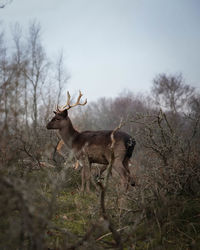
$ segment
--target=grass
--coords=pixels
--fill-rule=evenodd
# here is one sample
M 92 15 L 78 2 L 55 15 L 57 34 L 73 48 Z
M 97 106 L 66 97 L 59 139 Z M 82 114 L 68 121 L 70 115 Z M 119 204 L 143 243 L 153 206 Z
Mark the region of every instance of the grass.
M 96 223 L 96 227 L 86 241 L 87 245 L 87 249 L 92 249 L 92 245 L 97 249 L 113 249 L 113 238 L 105 224 L 102 220 L 100 214 L 99 192 L 94 190 L 92 192 L 83 194 L 79 191 L 80 179 L 76 179 L 77 175 L 70 175 L 70 179 L 60 178 L 58 173 L 52 171 L 50 181 L 47 177 L 47 173 L 43 171 L 28 177 L 28 181 L 21 184 L 21 192 L 25 194 L 27 204 L 30 206 L 33 213 L 29 218 L 32 225 L 34 225 L 33 231 L 23 233 L 24 241 L 23 245 L 24 249 L 29 249 L 30 235 L 34 234 L 41 235 L 46 247 L 50 249 L 63 249 L 63 246 L 72 245 L 82 239 L 92 225 Z M 106 208 L 116 230 L 121 229 L 120 233 L 123 241 L 124 249 L 133 249 L 137 250 L 150 249 L 154 250 L 159 249 L 173 250 L 200 249 L 200 197 L 182 195 L 174 197 L 172 196 L 160 197 L 149 202 L 149 198 L 144 197 L 143 201 L 134 198 L 138 190 L 132 190 L 132 196 L 128 196 L 119 192 L 112 187 L 108 189 L 106 196 Z M 23 223 L 23 208 L 12 190 L 4 190 L 1 193 L 1 202 L 5 205 L 1 211 L 4 215 L 0 221 L 1 232 L 0 233 L 0 248 L 5 250 L 10 249 L 15 249 L 16 245 L 20 250 L 20 231 Z M 134 223 L 141 214 L 143 210 L 145 217 L 134 228 Z M 41 224 L 47 220 L 49 220 L 45 227 Z M 52 207 L 52 214 L 49 218 L 50 211 Z M 84 249 L 84 245 L 77 249 Z M 98 240 L 103 234 L 104 238 Z M 56 188 L 60 180 L 60 185 Z M 129 199 L 133 196 L 133 200 Z

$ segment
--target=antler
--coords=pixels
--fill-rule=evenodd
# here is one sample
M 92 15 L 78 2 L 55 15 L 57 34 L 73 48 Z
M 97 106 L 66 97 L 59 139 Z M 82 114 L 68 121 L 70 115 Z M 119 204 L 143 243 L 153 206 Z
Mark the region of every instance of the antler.
M 75 104 L 70 104 L 70 100 L 71 98 L 69 91 L 67 91 L 67 101 L 66 105 L 62 106 L 63 107 L 59 107 L 58 104 L 56 110 L 58 112 L 60 112 L 66 109 L 68 110 L 73 107 L 80 105 L 82 106 L 86 105 L 87 101 L 87 98 L 84 103 L 80 103 L 81 97 L 84 95 L 80 92 L 82 91 L 79 91 L 79 95 Z

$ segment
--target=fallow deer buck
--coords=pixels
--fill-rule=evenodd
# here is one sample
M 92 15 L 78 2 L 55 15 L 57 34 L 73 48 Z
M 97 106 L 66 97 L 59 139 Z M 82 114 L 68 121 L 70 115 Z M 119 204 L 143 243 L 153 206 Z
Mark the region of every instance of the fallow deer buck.
M 47 125 L 47 129 L 57 129 L 62 139 L 73 155 L 82 167 L 82 191 L 84 191 L 85 185 L 88 192 L 90 188 L 90 182 L 91 164 L 96 163 L 105 165 L 109 164 L 111 157 L 111 138 L 112 130 L 88 131 L 79 132 L 74 128 L 70 119 L 68 115 L 68 110 L 76 106 L 80 105 L 82 106 L 87 104 L 87 98 L 84 103 L 79 103 L 83 94 L 79 91 L 79 96 L 75 104 L 70 104 L 70 95 L 68 91 L 67 93 L 68 97 L 66 105 L 60 108 L 58 105 L 56 111 L 54 111 L 55 115 L 52 119 Z M 136 143 L 132 137 L 126 133 L 121 131 L 116 131 L 114 134 L 114 138 L 115 142 L 113 150 L 114 156 L 113 169 L 119 174 L 121 181 L 126 188 L 129 185 L 135 186 L 134 178 L 132 178 L 128 167 L 129 161 L 132 155 L 133 150 Z M 100 172 L 103 172 L 107 167 L 103 167 Z

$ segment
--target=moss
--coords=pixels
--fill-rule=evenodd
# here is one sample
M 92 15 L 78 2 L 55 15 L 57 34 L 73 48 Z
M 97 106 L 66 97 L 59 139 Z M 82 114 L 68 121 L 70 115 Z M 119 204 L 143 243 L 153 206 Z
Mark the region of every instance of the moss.
M 77 192 L 76 192 L 64 191 L 66 192 L 61 192 L 61 193 L 58 197 L 58 201 L 59 207 L 55 216 L 52 221 L 58 226 L 62 228 L 66 228 L 69 231 L 76 234 L 81 235 L 84 233 L 87 226 L 89 222 L 90 216 L 90 212 L 89 208 L 93 203 L 95 199 L 95 195 L 83 195 Z

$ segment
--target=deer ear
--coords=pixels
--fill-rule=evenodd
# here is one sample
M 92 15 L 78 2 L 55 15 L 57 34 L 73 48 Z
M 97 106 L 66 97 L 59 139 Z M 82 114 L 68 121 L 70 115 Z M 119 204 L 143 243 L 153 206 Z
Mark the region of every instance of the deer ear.
M 62 111 L 61 115 L 65 118 L 68 116 L 68 110 L 66 109 Z

